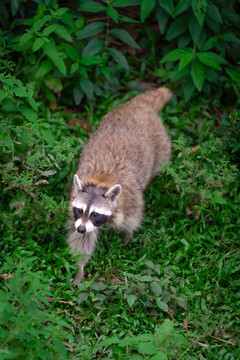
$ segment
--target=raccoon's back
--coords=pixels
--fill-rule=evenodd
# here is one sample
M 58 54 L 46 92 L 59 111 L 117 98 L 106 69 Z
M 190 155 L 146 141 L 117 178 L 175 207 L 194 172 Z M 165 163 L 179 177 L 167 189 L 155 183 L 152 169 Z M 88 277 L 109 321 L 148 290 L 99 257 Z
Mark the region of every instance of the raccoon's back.
M 159 169 L 159 162 L 168 162 L 171 150 L 171 143 L 168 137 L 159 117 L 156 112 L 156 100 L 159 90 L 158 90 L 139 95 L 107 114 L 102 120 L 98 128 L 85 145 L 81 153 L 79 160 L 78 173 L 83 177 L 90 177 L 96 174 L 104 174 L 110 176 L 113 181 L 121 184 L 134 182 L 139 184 L 140 188 L 144 188 L 151 178 Z M 164 99 L 160 98 L 159 103 L 164 105 Z M 169 93 L 168 89 L 164 89 Z M 151 97 L 153 101 L 151 104 Z

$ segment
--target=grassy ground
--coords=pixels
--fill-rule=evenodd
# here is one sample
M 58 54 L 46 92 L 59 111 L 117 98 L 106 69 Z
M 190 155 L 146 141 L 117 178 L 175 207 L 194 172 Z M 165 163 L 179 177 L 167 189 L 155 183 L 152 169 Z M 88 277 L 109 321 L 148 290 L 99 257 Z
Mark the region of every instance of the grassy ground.
M 201 100 L 191 106 L 181 103 L 175 97 L 162 115 L 174 143 L 172 162 L 164 168 L 163 174 L 156 177 L 146 191 L 146 209 L 142 227 L 134 236 L 131 249 L 124 246 L 122 233 L 106 229 L 101 232 L 98 245 L 93 257 L 87 266 L 85 281 L 74 288 L 71 282 L 77 267 L 66 246 L 66 233 L 64 225 L 66 216 L 66 203 L 59 207 L 62 197 L 67 201 L 70 182 L 76 166 L 77 154 L 87 136 L 79 127 L 78 135 L 65 125 L 66 115 L 56 112 L 50 119 L 54 135 L 58 137 L 67 136 L 73 139 L 72 149 L 76 152 L 74 161 L 68 162 L 50 181 L 50 186 L 44 196 L 48 196 L 48 213 L 33 219 L 19 218 L 12 210 L 11 218 L 5 208 L 5 222 L 12 224 L 6 229 L 2 242 L 2 274 L 14 275 L 8 280 L 3 279 L 0 297 L 3 303 L 1 317 L 3 326 L 0 335 L 3 345 L 0 358 L 5 359 L 61 359 L 239 359 L 239 277 L 240 261 L 239 238 L 240 228 L 239 217 L 238 172 L 237 167 L 238 153 L 231 151 L 239 136 L 235 131 L 236 121 L 223 116 L 225 126 L 220 127 L 208 104 Z M 102 114 L 103 105 L 92 122 L 94 129 Z

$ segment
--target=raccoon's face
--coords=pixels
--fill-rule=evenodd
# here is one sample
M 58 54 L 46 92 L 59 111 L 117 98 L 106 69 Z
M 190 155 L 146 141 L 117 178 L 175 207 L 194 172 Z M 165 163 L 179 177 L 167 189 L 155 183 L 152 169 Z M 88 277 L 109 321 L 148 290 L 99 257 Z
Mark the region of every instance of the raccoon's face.
M 75 227 L 77 231 L 83 234 L 87 232 L 91 232 L 104 225 L 112 215 L 113 207 L 120 195 L 121 191 L 121 186 L 117 184 L 112 187 L 107 191 L 103 189 L 96 186 L 88 186 L 81 182 L 77 174 L 74 177 L 75 194 L 74 199 L 72 203 L 75 222 Z

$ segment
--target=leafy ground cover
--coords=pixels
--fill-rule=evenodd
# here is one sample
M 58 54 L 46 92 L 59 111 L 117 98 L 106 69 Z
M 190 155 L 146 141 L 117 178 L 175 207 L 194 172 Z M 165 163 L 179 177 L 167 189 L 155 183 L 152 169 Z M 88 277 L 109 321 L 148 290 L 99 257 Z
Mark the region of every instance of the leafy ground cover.
M 239 29 L 237 7 L 234 1 L 226 15 L 225 3 L 214 1 L 173 2 L 155 1 L 134 1 L 130 10 L 124 1 L 116 0 L 111 2 L 82 1 L 67 8 L 60 2 L 33 1 L 28 8 L 24 2 L 1 2 L 0 10 L 4 15 L 1 36 L 1 59 L 0 94 L 1 116 L 0 128 L 1 164 L 1 200 L 0 309 L 0 359 L 227 359 L 239 359 L 239 285 L 240 255 L 239 184 L 240 130 L 238 61 Z M 146 191 L 146 207 L 141 230 L 135 233 L 130 249 L 124 246 L 122 233 L 107 229 L 101 232 L 97 249 L 87 267 L 85 281 L 74 288 L 71 284 L 77 265 L 65 243 L 68 200 L 68 193 L 80 150 L 92 131 L 97 127 L 103 115 L 139 92 L 142 86 L 150 87 L 154 84 L 171 86 L 175 94 L 161 115 L 173 142 L 172 161 L 163 168 L 163 173 L 155 178 Z M 183 33 L 179 23 L 184 20 L 189 19 Z M 138 39 L 129 36 L 138 25 Z M 137 46 L 141 47 L 141 57 L 136 56 Z M 120 30 L 127 24 L 128 35 Z M 205 42 L 198 40 L 199 29 Z M 174 68 L 173 61 L 179 61 L 179 67 Z M 193 26 L 193 15 L 199 22 Z M 125 49 L 118 41 L 131 47 Z M 91 22 L 92 14 L 96 15 L 95 22 Z M 150 14 L 157 15 L 150 22 Z M 156 23 L 161 29 L 156 32 Z

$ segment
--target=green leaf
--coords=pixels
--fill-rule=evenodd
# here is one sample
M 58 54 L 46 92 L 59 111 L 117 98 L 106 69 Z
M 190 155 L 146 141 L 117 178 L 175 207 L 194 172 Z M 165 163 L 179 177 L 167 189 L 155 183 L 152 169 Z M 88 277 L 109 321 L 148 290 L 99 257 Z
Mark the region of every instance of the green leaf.
M 174 61 L 179 60 L 185 55 L 192 54 L 193 52 L 194 51 L 190 48 L 178 48 L 180 49 L 175 49 L 168 53 L 160 62 L 160 63 L 164 63 L 170 61 Z
M 73 93 L 74 100 L 76 105 L 78 106 L 80 104 L 84 94 L 83 93 L 80 87 L 81 86 L 74 88 Z
M 144 22 L 154 8 L 156 4 L 156 0 L 143 0 L 141 3 L 141 7 L 140 11 L 141 17 L 141 22 Z
M 239 72 L 238 72 L 234 70 L 229 68 L 225 68 L 225 70 L 231 78 L 234 81 L 239 83 L 240 81 L 240 76 Z
M 207 0 L 192 0 L 192 8 L 195 16 L 201 26 L 202 26 L 205 18 L 207 6 Z
M 162 7 L 168 14 L 172 16 L 173 14 L 174 8 L 173 4 L 173 0 L 158 0 L 160 7 Z
M 102 74 L 109 80 L 111 76 L 110 69 L 107 67 L 102 67 L 101 70 Z
M 64 49 L 69 57 L 73 60 L 77 62 L 79 60 L 79 56 L 77 51 L 75 47 L 68 44 L 65 44 L 64 47 Z
M 89 100 L 93 99 L 93 84 L 90 80 L 85 78 L 81 78 L 80 81 L 80 86 L 82 90 L 86 95 Z
M 155 296 L 158 297 L 161 295 L 162 291 L 162 289 L 159 283 L 154 281 L 154 282 L 151 283 L 151 289 Z
M 139 5 L 140 1 L 138 0 L 114 0 L 111 4 L 112 6 L 117 7 L 121 7 L 134 6 Z
M 52 16 L 48 15 L 45 15 L 43 18 L 36 21 L 34 21 L 33 26 L 32 25 L 34 31 L 36 31 L 34 32 L 40 31 L 40 30 L 46 22 L 47 22 L 52 19 Z
M 38 114 L 33 110 L 25 106 L 20 106 L 20 111 L 23 116 L 28 120 L 32 122 L 35 122 L 37 120 L 38 116 Z
M 72 74 L 76 72 L 78 70 L 79 66 L 78 62 L 74 63 L 73 63 L 70 70 L 70 74 Z
M 132 307 L 137 299 L 136 295 L 130 294 L 128 295 L 127 296 L 127 301 L 130 308 Z
M 65 13 L 61 16 L 61 22 L 62 22 L 68 26 L 72 29 L 74 29 L 74 23 L 72 17 L 69 15 L 71 14 Z
M 28 42 L 33 38 L 33 34 L 29 32 L 28 32 L 24 34 L 20 37 L 19 46 L 22 46 Z
M 142 276 L 139 278 L 139 281 L 146 282 L 150 282 L 154 280 L 154 278 L 150 276 L 146 275 Z
M 165 302 L 158 300 L 157 301 L 157 306 L 165 312 L 169 313 L 168 312 L 168 306 Z
M 220 65 L 219 66 L 219 61 L 216 60 L 216 57 L 214 53 L 209 52 L 206 52 L 202 53 L 196 53 L 196 57 L 204 64 L 217 70 L 221 70 L 222 69 Z
M 166 352 L 161 350 L 161 352 L 159 352 L 151 357 L 151 360 L 166 360 L 168 359 L 167 354 Z
M 156 346 L 151 342 L 141 342 L 137 344 L 137 348 L 139 353 L 146 355 L 153 355 L 157 353 Z
M 28 91 L 25 91 L 27 90 L 23 87 L 16 87 L 14 90 L 15 95 L 21 97 L 28 97 L 29 95 Z
M 94 56 L 88 56 L 81 59 L 79 63 L 84 66 L 91 66 L 97 64 L 102 63 L 102 59 Z
M 46 129 L 41 129 L 41 131 L 44 141 L 45 139 L 47 143 L 52 146 L 55 144 L 55 138 L 52 132 L 50 131 L 52 130 Z M 56 172 L 55 170 L 54 173 Z
M 45 43 L 43 39 L 42 38 L 38 38 L 34 41 L 32 49 L 33 53 L 34 52 L 40 49 L 44 44 Z
M 120 65 L 127 70 L 129 70 L 129 66 L 127 61 L 125 57 L 119 50 L 112 48 L 108 48 L 108 52 L 112 55 L 115 61 Z
M 169 28 L 168 32 L 167 30 L 166 40 L 168 40 L 168 41 L 173 39 L 185 32 L 187 28 L 188 24 L 188 17 L 186 16 L 180 16 L 180 17 L 173 21 L 173 22 Z
M 103 11 L 107 8 L 104 5 L 90 0 L 89 0 L 85 3 L 79 6 L 78 10 L 86 11 L 89 12 L 94 13 Z
M 130 6 L 139 5 L 139 0 L 114 0 L 111 4 L 112 6 L 117 7 L 125 7 Z
M 100 33 L 106 25 L 105 23 L 101 22 L 93 22 L 95 23 L 88 24 L 82 31 L 78 36 L 79 39 L 84 39 L 90 37 L 92 37 Z
M 183 89 L 184 95 L 185 100 L 188 101 L 191 97 L 194 92 L 195 88 L 195 86 L 190 75 L 188 76 L 187 76 L 185 81 L 183 85 Z
M 117 10 L 110 6 L 109 6 L 106 11 L 107 15 L 111 17 L 117 24 L 118 22 L 118 20 L 119 14 Z
M 205 72 L 203 67 L 201 63 L 196 59 L 195 59 L 192 64 L 191 71 L 191 76 L 194 84 L 199 91 L 201 91 L 204 83 L 205 77 Z
M 57 50 L 55 43 L 51 42 L 52 43 L 47 43 L 43 46 L 44 52 L 52 61 L 59 71 L 60 71 L 65 77 L 67 72 L 66 67 L 63 61 L 60 57 L 60 55 Z
M 174 9 L 173 14 L 173 18 L 177 17 L 179 15 L 189 8 L 190 2 L 190 0 L 179 0 L 177 4 Z M 161 0 L 160 1 L 161 3 Z
M 218 36 L 214 36 L 214 37 L 209 38 L 206 42 L 203 48 L 204 51 L 207 51 L 213 48 L 213 46 L 215 46 L 218 42 Z
M 193 53 L 186 52 L 186 53 L 182 55 L 180 60 L 179 67 L 179 71 L 180 71 L 190 64 L 192 62 L 193 58 Z
M 52 69 L 52 65 L 50 61 L 46 60 L 42 62 L 35 76 L 35 77 L 39 77 L 43 76 L 47 73 Z
M 164 34 L 166 28 L 167 22 L 170 16 L 165 10 L 160 7 L 159 6 L 156 10 L 156 16 L 158 23 L 158 24 L 161 34 Z
M 197 43 L 200 36 L 201 36 L 202 28 L 196 20 L 195 16 L 192 14 L 190 14 L 188 20 L 188 28 L 193 41 L 196 43 Z
M 92 39 L 87 45 L 83 51 L 82 56 L 84 57 L 89 56 L 93 56 L 100 52 L 103 49 L 104 45 L 104 41 L 102 40 Z
M 223 22 L 221 15 L 218 8 L 215 4 L 210 1 L 208 1 L 207 8 L 207 15 L 212 18 L 212 19 L 218 23 L 222 24 Z
M 67 41 L 72 42 L 72 38 L 71 36 L 65 27 L 59 24 L 53 24 L 44 29 L 43 34 L 44 36 L 48 36 L 53 32 L 57 34 L 60 37 Z
M 126 30 L 120 29 L 115 29 L 111 31 L 110 30 L 109 36 L 115 37 L 119 39 L 124 43 L 133 47 L 139 49 L 139 47 L 138 45 L 132 37 Z
M 78 305 L 79 305 L 84 302 L 88 299 L 89 295 L 87 292 L 81 292 L 78 297 Z
M 0 90 L 0 102 L 6 97 L 7 93 L 1 89 Z

